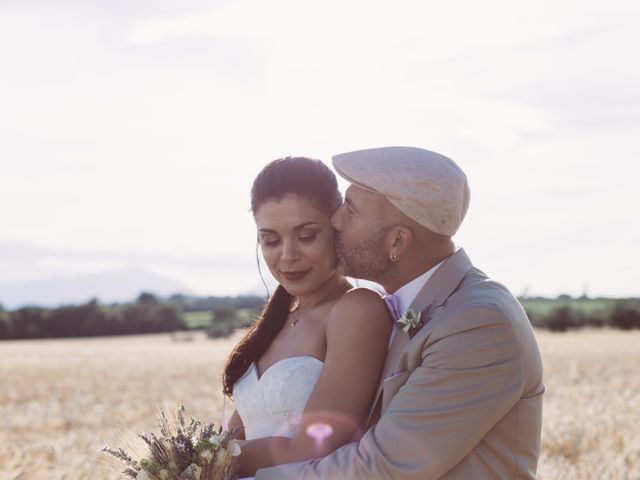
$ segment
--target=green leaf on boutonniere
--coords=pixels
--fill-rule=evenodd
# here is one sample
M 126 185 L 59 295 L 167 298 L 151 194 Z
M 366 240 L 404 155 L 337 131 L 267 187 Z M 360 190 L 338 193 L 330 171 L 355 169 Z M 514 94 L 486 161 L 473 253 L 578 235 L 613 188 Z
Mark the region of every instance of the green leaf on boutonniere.
M 404 332 L 410 335 L 419 329 L 422 325 L 421 312 L 417 313 L 411 309 L 409 309 L 396 321 L 401 327 Z

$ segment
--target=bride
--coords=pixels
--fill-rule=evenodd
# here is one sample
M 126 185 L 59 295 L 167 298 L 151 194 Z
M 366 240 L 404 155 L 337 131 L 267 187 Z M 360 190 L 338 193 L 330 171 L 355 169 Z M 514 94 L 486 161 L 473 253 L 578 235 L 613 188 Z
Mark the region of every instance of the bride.
M 223 379 L 224 394 L 233 397 L 236 410 L 230 418 L 229 428 L 239 428 L 242 447 L 239 476 L 252 476 L 258 468 L 324 456 L 344 444 L 358 439 L 362 433 L 373 399 L 387 351 L 393 321 L 380 296 L 372 290 L 352 287 L 346 279 L 337 273 L 330 217 L 343 201 L 334 175 L 322 162 L 302 157 L 288 157 L 268 163 L 254 181 L 251 193 L 251 208 L 257 227 L 258 241 L 267 266 L 279 284 L 256 322 L 232 352 L 226 364 Z M 351 221 L 358 222 L 357 215 Z

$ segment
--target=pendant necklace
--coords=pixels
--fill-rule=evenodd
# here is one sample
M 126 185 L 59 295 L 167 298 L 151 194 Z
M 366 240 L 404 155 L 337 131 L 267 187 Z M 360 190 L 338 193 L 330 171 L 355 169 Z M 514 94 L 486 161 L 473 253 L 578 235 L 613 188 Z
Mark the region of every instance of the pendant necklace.
M 304 315 L 304 313 L 313 308 L 326 302 L 332 298 L 336 298 L 336 293 L 343 294 L 347 289 L 344 288 L 344 285 L 338 285 L 332 289 L 323 297 L 318 301 L 310 305 L 306 305 L 301 311 L 296 314 L 300 307 L 300 301 L 299 297 L 293 297 L 293 298 L 289 307 L 288 310 L 292 317 L 292 321 L 288 324 L 293 328 Z
M 298 297 L 295 297 L 289 307 L 289 313 L 293 314 L 297 311 L 300 306 L 300 301 Z M 292 315 L 293 318 L 291 322 L 290 321 L 290 326 L 293 327 L 295 326 L 300 318 L 300 315 L 296 316 Z

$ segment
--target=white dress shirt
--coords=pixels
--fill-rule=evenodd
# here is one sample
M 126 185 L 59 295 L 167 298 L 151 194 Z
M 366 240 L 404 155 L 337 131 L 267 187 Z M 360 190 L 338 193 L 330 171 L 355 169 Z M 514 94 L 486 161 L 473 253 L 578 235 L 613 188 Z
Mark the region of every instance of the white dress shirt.
M 444 261 L 443 260 L 429 270 L 404 285 L 393 294 L 396 300 L 396 304 L 399 315 L 403 315 L 408 309 L 420 291 L 431 277 Z M 398 324 L 394 322 L 394 328 L 392 330 L 389 340 L 388 348 L 390 348 L 395 337 Z
M 392 295 L 397 298 L 398 303 L 398 307 L 400 314 L 406 312 L 417 295 L 431 277 L 444 261 L 439 263 L 426 272 L 414 279 L 404 285 Z

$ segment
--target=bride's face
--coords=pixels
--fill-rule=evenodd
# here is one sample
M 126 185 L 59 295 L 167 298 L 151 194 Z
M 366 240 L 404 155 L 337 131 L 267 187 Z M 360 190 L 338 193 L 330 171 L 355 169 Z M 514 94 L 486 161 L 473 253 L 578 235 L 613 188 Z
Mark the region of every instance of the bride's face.
M 312 293 L 324 284 L 336 271 L 336 262 L 333 244 L 333 230 L 330 223 L 330 217 L 315 206 L 313 202 L 306 198 L 291 194 L 279 200 L 268 201 L 258 208 L 254 216 L 258 232 L 258 239 L 263 256 L 272 274 L 283 287 L 293 296 L 303 296 Z

